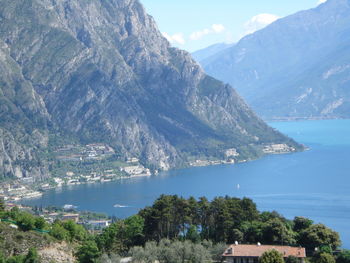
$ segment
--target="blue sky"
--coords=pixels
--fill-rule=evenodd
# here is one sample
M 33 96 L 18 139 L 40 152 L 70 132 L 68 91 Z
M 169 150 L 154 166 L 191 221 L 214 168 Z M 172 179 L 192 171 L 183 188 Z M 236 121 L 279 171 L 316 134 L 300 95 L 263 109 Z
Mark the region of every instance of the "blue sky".
M 187 50 L 191 52 L 208 46 L 215 43 L 224 42 L 236 42 L 243 36 L 260 28 L 280 17 L 283 17 L 299 11 L 316 7 L 323 0 L 140 0 L 145 7 L 148 13 L 152 15 L 155 19 L 161 32 L 169 39 L 174 46 Z

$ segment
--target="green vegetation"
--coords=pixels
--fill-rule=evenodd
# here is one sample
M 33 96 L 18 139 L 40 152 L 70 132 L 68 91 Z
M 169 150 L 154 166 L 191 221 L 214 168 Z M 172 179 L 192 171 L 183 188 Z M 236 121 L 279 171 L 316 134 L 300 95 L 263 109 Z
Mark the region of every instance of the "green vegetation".
M 1 196 L 0 199 L 0 213 L 4 211 L 5 209 L 5 203 L 3 198 Z
M 42 248 L 47 245 L 62 242 L 68 243 L 73 250 L 78 263 L 119 262 L 120 258 L 126 256 L 131 256 L 134 262 L 153 262 L 157 260 L 162 263 L 193 262 L 207 262 L 220 261 L 227 244 L 237 241 L 248 244 L 260 242 L 267 244 L 302 246 L 308 248 L 311 263 L 350 263 L 350 252 L 345 250 L 340 253 L 335 257 L 332 252 L 340 246 L 339 234 L 320 224 L 315 224 L 307 218 L 297 217 L 293 220 L 289 220 L 283 217 L 276 212 L 259 212 L 252 200 L 245 198 L 218 197 L 210 201 L 203 197 L 198 200 L 192 197 L 187 199 L 181 197 L 162 195 L 156 200 L 152 206 L 144 208 L 137 214 L 126 219 L 116 221 L 99 233 L 89 233 L 83 226 L 70 221 L 56 221 L 52 224 L 46 223 L 42 217 L 38 217 L 14 208 L 9 211 L 0 210 L 0 217 L 4 222 L 0 224 L 0 231 L 2 238 L 0 238 L 0 262 L 38 262 L 36 250 L 28 250 L 33 247 Z M 283 263 L 277 251 L 268 251 L 261 259 L 261 263 Z M 286 263 L 298 263 L 297 258 L 290 257 L 285 260 Z M 17 225 L 18 229 L 5 226 L 11 224 Z M 319 247 L 315 253 L 311 253 L 315 247 Z
M 350 263 L 350 250 L 343 250 L 338 256 L 336 262 L 339 263 Z
M 76 255 L 78 262 L 83 263 L 92 263 L 96 262 L 96 259 L 98 259 L 100 255 L 100 252 L 95 242 L 91 240 L 87 240 L 89 241 L 84 242 L 82 246 L 80 247 L 79 248 L 76 254 Z
M 39 263 L 40 261 L 38 253 L 36 249 L 31 247 L 26 255 L 19 255 L 13 256 L 6 258 L 0 251 L 0 263 Z
M 148 207 L 140 211 L 139 214 L 145 221 L 144 235 L 146 240 L 159 240 L 163 238 L 173 239 L 186 238 L 191 232 L 191 239 L 193 236 L 193 230 L 195 229 L 201 240 L 211 240 L 216 243 L 218 242 L 233 243 L 237 241 L 245 243 L 255 243 L 260 242 L 267 244 L 301 245 L 309 248 L 310 244 L 318 247 L 324 245 L 329 245 L 334 248 L 340 245 L 339 235 L 325 226 L 318 224 L 313 226 L 312 221 L 298 217 L 293 220 L 287 220 L 276 212 L 259 212 L 252 200 L 245 198 L 241 199 L 228 197 L 219 197 L 210 202 L 206 198 L 202 197 L 198 201 L 193 198 L 186 199 L 176 196 L 166 196 L 164 195 L 155 201 L 152 207 Z M 300 221 L 306 220 L 308 223 L 300 227 Z
M 283 255 L 277 251 L 273 249 L 273 250 L 268 251 L 264 252 L 262 256 L 260 257 L 259 262 L 262 263 L 284 263 Z
M 312 261 L 314 261 L 314 263 L 336 263 L 335 259 L 331 254 L 327 253 L 322 253 L 315 257 L 316 258 Z
M 184 262 L 191 262 L 195 263 L 206 262 L 212 262 L 212 256 L 209 251 L 204 245 L 200 244 L 193 243 L 189 241 L 183 241 L 185 242 L 177 241 L 172 242 L 172 241 L 166 239 L 162 239 L 158 244 L 153 241 L 146 243 L 144 248 L 142 247 L 133 247 L 130 252 L 134 262 L 154 262 L 156 261 L 169 263 Z

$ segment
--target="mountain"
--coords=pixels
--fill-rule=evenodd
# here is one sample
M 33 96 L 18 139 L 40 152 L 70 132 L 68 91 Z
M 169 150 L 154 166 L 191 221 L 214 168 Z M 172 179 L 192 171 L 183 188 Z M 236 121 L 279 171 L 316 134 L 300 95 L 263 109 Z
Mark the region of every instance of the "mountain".
M 259 31 L 242 39 L 234 46 L 208 58 L 201 63 L 207 73 L 234 86 L 259 115 L 267 119 L 280 118 L 333 118 L 341 117 L 345 118 L 350 116 L 350 102 L 349 81 L 350 65 L 349 61 L 350 55 L 349 49 L 350 41 L 350 0 L 329 0 L 314 9 L 303 11 L 279 20 Z
M 48 176 L 47 168 L 55 161 L 50 154 L 50 146 L 71 140 L 79 144 L 102 143 L 110 145 L 119 157 L 138 157 L 143 164 L 156 168 L 165 169 L 187 165 L 192 159 L 225 158 L 226 149 L 236 148 L 242 159 L 261 157 L 263 145 L 274 143 L 285 143 L 294 148 L 300 149 L 299 145 L 271 128 L 258 118 L 231 87 L 206 75 L 188 53 L 172 47 L 159 31 L 152 17 L 147 15 L 142 5 L 136 0 L 0 0 L 1 86 L 1 132 L 0 166 L 2 175 L 23 177 L 35 170 L 38 176 Z
M 30 82 L 25 79 L 23 75 L 20 67 L 14 59 L 10 55 L 10 51 L 7 45 L 2 41 L 0 41 L 0 137 L 0 175 L 6 176 L 27 177 L 32 174 L 37 177 L 41 177 L 47 173 L 47 168 L 44 162 L 40 160 L 39 153 L 47 147 L 48 137 L 46 130 L 49 117 L 42 99 L 36 92 Z
M 217 54 L 218 53 L 223 51 L 228 48 L 233 46 L 235 44 L 219 43 L 217 44 L 215 44 L 203 49 L 191 53 L 192 57 L 198 62 L 200 63 L 204 60 Z

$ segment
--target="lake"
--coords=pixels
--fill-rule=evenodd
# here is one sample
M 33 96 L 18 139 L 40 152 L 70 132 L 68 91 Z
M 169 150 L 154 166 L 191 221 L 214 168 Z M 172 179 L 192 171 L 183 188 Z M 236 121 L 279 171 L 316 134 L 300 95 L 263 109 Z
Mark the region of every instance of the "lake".
M 310 150 L 300 153 L 268 156 L 258 160 L 246 163 L 186 169 L 166 172 L 147 178 L 132 178 L 110 183 L 82 185 L 47 191 L 41 198 L 29 200 L 22 203 L 33 205 L 47 205 L 61 206 L 68 204 L 76 205 L 79 210 L 86 210 L 102 212 L 123 218 L 136 213 L 139 209 L 151 204 L 160 194 L 175 194 L 187 197 L 192 196 L 196 197 L 205 196 L 210 199 L 216 196 L 223 196 L 248 197 L 254 200 L 261 211 L 277 211 L 286 217 L 291 219 L 295 216 L 302 216 L 312 218 L 316 223 L 321 222 L 339 232 L 345 248 L 350 248 L 350 120 L 324 120 L 318 121 L 283 122 L 270 123 L 270 125 L 298 141 L 308 146 Z

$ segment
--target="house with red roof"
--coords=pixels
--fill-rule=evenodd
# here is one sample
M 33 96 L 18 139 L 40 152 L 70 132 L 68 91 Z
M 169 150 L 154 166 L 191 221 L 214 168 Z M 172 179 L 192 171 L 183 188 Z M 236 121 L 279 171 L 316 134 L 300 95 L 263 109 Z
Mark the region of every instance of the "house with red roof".
M 235 243 L 237 244 L 230 245 L 226 250 L 223 255 L 227 263 L 258 263 L 260 258 L 265 251 L 275 250 L 282 254 L 284 258 L 291 256 L 298 258 L 300 261 L 300 263 L 305 263 L 306 253 L 305 248 L 301 247 L 282 246 L 268 245 L 262 245 L 259 243 L 255 245 L 249 245 L 241 244 Z

